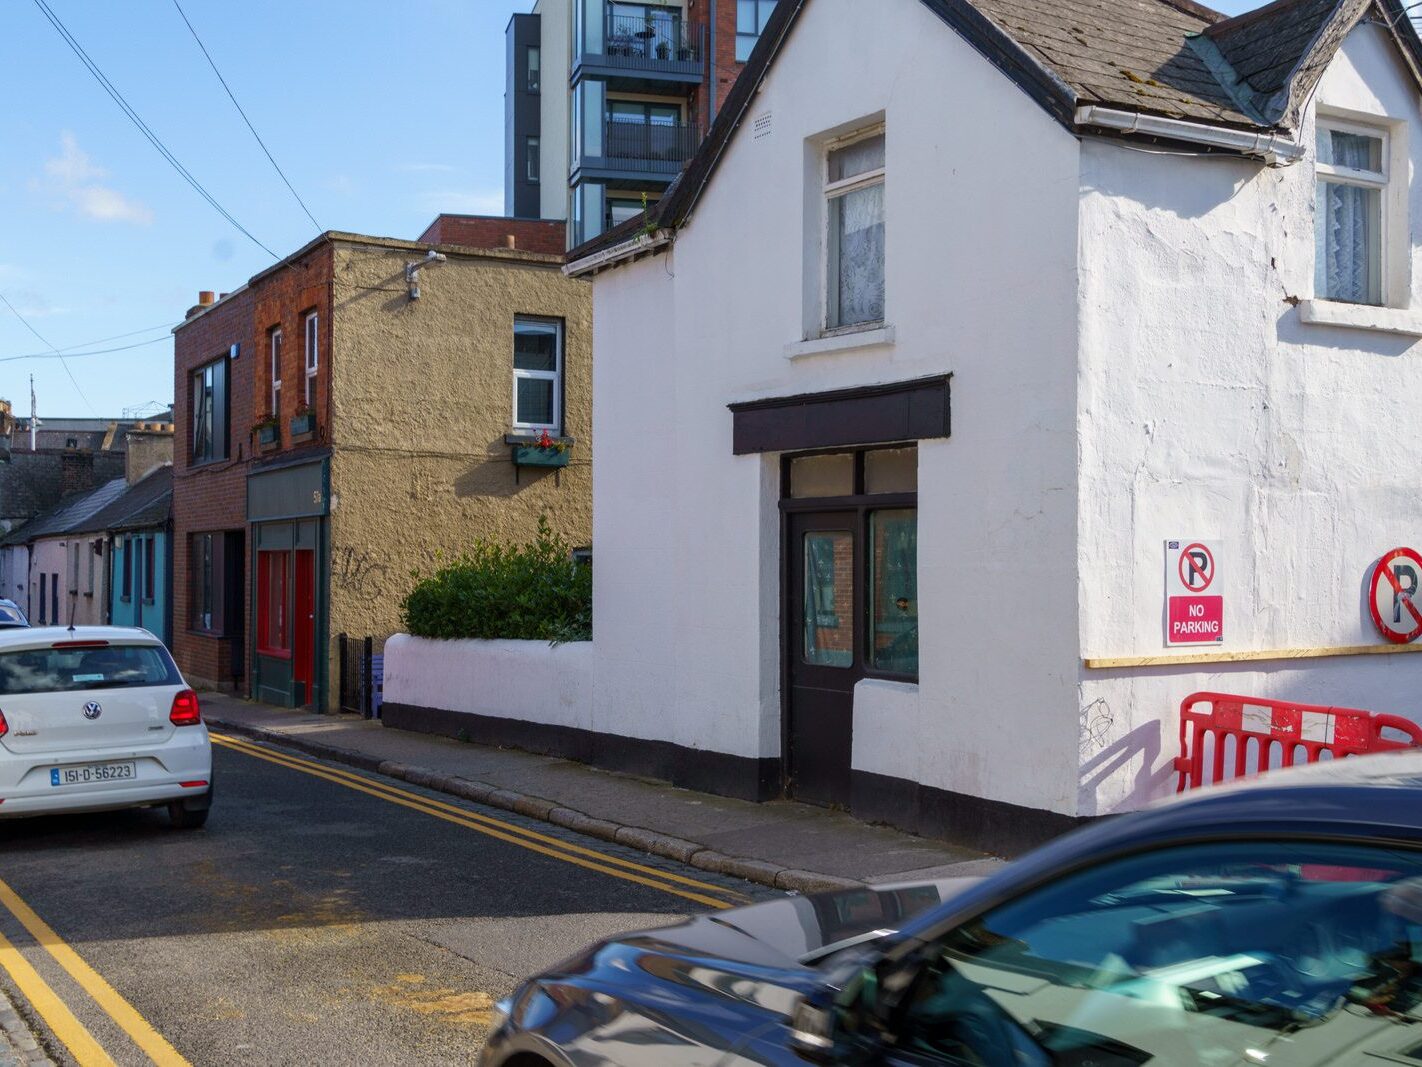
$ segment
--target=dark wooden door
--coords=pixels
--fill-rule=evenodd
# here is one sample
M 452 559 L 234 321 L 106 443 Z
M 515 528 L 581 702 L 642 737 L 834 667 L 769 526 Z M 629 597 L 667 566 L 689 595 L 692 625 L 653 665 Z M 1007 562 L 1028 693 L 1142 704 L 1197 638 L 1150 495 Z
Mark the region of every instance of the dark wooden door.
M 859 613 L 856 585 L 858 541 L 856 512 L 795 513 L 788 516 L 786 612 L 788 623 L 788 771 L 790 792 L 798 799 L 822 805 L 849 806 L 853 730 L 853 692 L 855 683 L 863 676 L 857 628 Z

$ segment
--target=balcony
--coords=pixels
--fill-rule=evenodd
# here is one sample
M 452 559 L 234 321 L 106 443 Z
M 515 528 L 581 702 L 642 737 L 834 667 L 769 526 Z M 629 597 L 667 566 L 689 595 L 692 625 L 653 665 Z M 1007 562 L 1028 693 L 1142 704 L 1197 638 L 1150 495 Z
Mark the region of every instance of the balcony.
M 607 81 L 610 88 L 622 91 L 664 91 L 668 82 L 691 86 L 702 82 L 705 26 L 686 23 L 675 10 L 647 15 L 607 15 L 601 25 L 588 26 L 582 48 L 575 48 L 571 78 L 572 85 L 589 78 Z
M 696 125 L 629 122 L 606 120 L 601 127 L 601 144 L 587 144 L 573 174 L 573 181 L 621 181 L 636 189 L 642 183 L 651 183 L 651 188 L 660 188 L 672 180 L 696 151 L 701 139 L 700 127 Z

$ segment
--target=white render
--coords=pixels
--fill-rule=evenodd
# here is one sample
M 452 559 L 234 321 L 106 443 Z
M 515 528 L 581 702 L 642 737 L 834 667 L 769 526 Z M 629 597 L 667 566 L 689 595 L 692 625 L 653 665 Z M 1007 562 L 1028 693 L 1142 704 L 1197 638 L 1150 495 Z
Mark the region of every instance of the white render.
M 1172 789 L 1180 700 L 1202 688 L 1361 707 L 1418 718 L 1422 655 L 1282 656 L 1238 665 L 1088 667 L 1085 660 L 1191 654 L 1164 646 L 1163 542 L 1173 536 L 1221 542 L 1226 652 L 1379 646 L 1362 600 L 1366 572 L 1383 551 L 1420 539 L 1422 448 L 1408 417 L 1422 391 L 1417 340 L 1422 182 L 1409 189 L 1390 310 L 1303 317 L 1313 296 L 1313 126 L 1317 107 L 1394 122 L 1406 178 L 1422 164 L 1417 90 L 1375 26 L 1354 29 L 1304 113 L 1302 162 L 1278 169 L 1236 157 L 1154 153 L 1128 141 L 1073 136 L 916 0 L 818 0 L 806 7 L 691 217 L 669 250 L 595 275 L 594 460 L 595 627 L 587 724 L 593 730 L 760 758 L 780 755 L 779 456 L 733 456 L 728 403 L 952 373 L 952 437 L 919 444 L 919 584 L 921 671 L 918 684 L 862 681 L 855 692 L 854 768 L 1065 816 L 1129 809 Z M 813 336 L 820 224 L 817 162 L 824 139 L 881 120 L 886 125 L 886 326 L 857 348 Z M 489 654 L 469 649 L 468 678 L 480 678 Z M 550 699 L 537 720 L 564 723 L 569 713 Z M 770 134 L 754 137 L 750 125 L 768 115 Z M 387 700 L 406 699 L 388 673 Z

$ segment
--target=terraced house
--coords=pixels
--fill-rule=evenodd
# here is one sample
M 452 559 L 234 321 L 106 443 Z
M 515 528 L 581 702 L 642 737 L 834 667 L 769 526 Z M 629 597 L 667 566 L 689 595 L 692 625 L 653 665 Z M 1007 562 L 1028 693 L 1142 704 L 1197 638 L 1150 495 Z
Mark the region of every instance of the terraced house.
M 1422 44 L 1397 0 L 1283 0 L 1231 19 L 1187 0 L 806 0 L 779 4 L 702 148 L 656 208 L 570 253 L 569 272 L 595 279 L 595 639 L 576 654 L 528 647 L 525 662 L 464 664 L 464 677 L 563 671 L 559 687 L 493 708 L 476 693 L 440 693 L 415 661 L 388 666 L 387 722 L 406 704 L 447 702 L 445 724 L 483 739 L 519 739 L 544 722 L 549 746 L 745 797 L 791 796 L 1005 850 L 1173 790 L 1182 702 L 1208 690 L 1417 716 L 1418 647 L 1381 635 L 1361 590 L 1390 550 L 1414 542 L 1422 513 L 1415 486 L 1422 450 L 1410 435 L 1376 430 L 1407 425 L 1422 377 Z M 1176 584 L 1187 579 L 1214 599 L 1186 602 L 1222 626 L 1172 628 Z
M 416 570 L 457 552 L 478 535 L 524 540 L 546 513 L 555 528 L 579 546 L 590 542 L 590 292 L 586 283 L 562 275 L 563 224 L 445 215 L 414 242 L 337 232 L 322 235 L 218 300 L 199 304 L 177 330 L 177 422 L 188 434 L 187 454 L 176 470 L 175 529 L 178 579 L 176 657 L 187 673 L 281 705 L 330 708 L 339 701 L 340 636 L 371 637 L 376 646 L 399 626 L 400 606 Z M 561 448 L 537 447 L 544 433 Z

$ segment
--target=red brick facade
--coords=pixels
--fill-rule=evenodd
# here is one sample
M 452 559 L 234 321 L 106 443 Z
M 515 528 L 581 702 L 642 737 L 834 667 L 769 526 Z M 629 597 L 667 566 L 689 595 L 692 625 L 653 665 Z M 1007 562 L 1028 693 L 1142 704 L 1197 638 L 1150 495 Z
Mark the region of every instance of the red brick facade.
M 744 65 L 736 60 L 737 4 L 731 0 L 720 0 L 715 6 L 716 25 L 713 33 L 708 20 L 711 7 L 709 0 L 692 0 L 690 7 L 691 18 L 702 25 L 708 53 L 707 77 L 715 81 L 714 105 L 719 112 Z M 688 114 L 696 117 L 704 136 L 715 116 L 711 113 L 712 97 L 708 83 L 704 81 L 693 90 L 688 105 Z
M 245 683 L 245 656 L 241 627 L 228 627 L 218 618 L 211 629 L 203 630 L 195 625 L 190 547 L 194 533 L 245 533 L 246 472 L 251 456 L 248 431 L 252 423 L 252 379 L 256 361 L 252 343 L 252 292 L 244 289 L 193 316 L 175 331 L 173 551 L 173 655 L 192 684 L 241 689 Z M 228 370 L 227 459 L 193 465 L 193 372 L 217 359 L 226 359 Z M 247 617 L 246 580 L 240 583 L 242 601 L 237 618 Z M 233 344 L 240 346 L 237 360 L 228 358 Z
M 555 220 L 535 220 L 488 216 L 440 214 L 417 240 L 422 243 L 461 246 L 484 249 L 507 248 L 509 236 L 514 239 L 514 247 L 523 251 L 561 255 L 566 252 L 566 222 Z
M 305 256 L 253 281 L 253 349 L 257 356 L 253 373 L 253 423 L 273 415 L 277 418 L 278 440 L 275 445 L 263 447 L 254 435 L 250 444 L 261 461 L 290 450 L 326 442 L 329 422 L 329 383 L 333 246 L 324 242 Z M 310 433 L 294 434 L 292 423 L 298 412 L 308 407 L 306 361 L 306 318 L 312 313 L 316 314 L 317 368 L 311 380 L 309 409 L 316 423 Z M 272 335 L 281 329 L 279 410 L 272 411 Z

